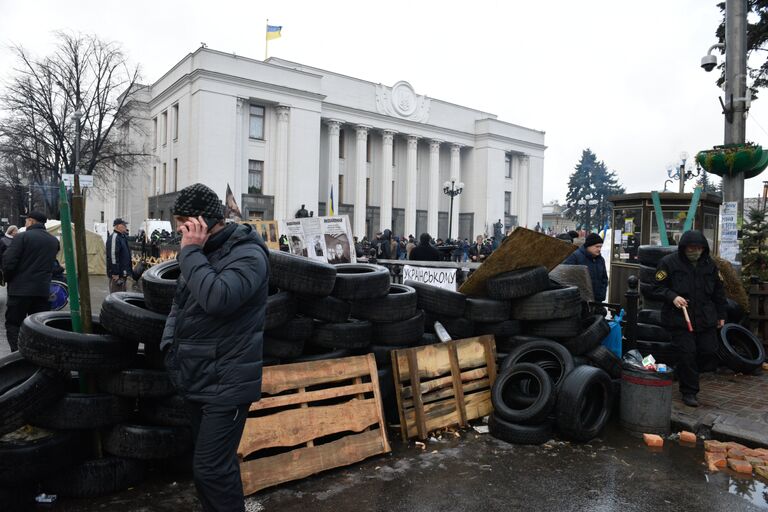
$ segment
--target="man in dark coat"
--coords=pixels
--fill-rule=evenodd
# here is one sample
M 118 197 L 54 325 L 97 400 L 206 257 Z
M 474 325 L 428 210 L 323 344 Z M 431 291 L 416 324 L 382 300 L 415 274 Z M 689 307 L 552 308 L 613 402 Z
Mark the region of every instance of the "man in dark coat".
M 680 390 L 685 404 L 694 407 L 699 406 L 696 395 L 699 391 L 699 372 L 715 370 L 717 366 L 716 353 L 718 343 L 716 330 L 724 325 L 726 316 L 726 298 L 717 267 L 710 256 L 708 242 L 700 231 L 688 231 L 681 236 L 677 252 L 666 256 L 658 263 L 653 294 L 664 302 L 661 313 L 661 320 L 672 336 L 672 342 L 679 354 L 679 361 L 676 367 Z M 683 310 L 686 307 L 693 327 L 693 332 L 689 332 Z
M 237 451 L 250 404 L 261 397 L 262 352 L 269 274 L 268 249 L 251 225 L 224 224 L 224 207 L 215 192 L 198 182 L 179 192 L 172 211 L 182 236 L 179 256 L 180 274 L 173 305 L 164 330 L 161 349 L 167 350 L 165 361 L 171 381 L 187 403 L 195 445 L 193 457 L 193 477 L 204 511 L 244 512 L 244 501 Z
M 471 245 L 468 252 L 470 260 L 473 262 L 481 262 L 485 260 L 492 252 L 490 246 L 484 242 L 482 235 L 478 235 L 475 244 Z
M 106 243 L 106 259 L 107 275 L 109 282 L 109 289 L 110 293 L 126 291 L 126 284 L 128 276 L 132 275 L 132 270 L 131 253 L 127 239 L 127 224 L 122 218 L 116 218 L 113 222 L 113 233 L 108 236 Z
M 412 261 L 440 261 L 441 257 L 440 253 L 435 247 L 431 245 L 431 236 L 427 233 L 422 233 L 420 236 L 420 242 L 410 252 L 408 259 Z
M 45 230 L 46 216 L 40 212 L 33 211 L 28 214 L 25 226 L 27 231 L 15 235 L 13 241 L 4 253 L 2 259 L 3 273 L 8 286 L 8 299 L 6 311 L 6 332 L 9 345 L 12 351 L 16 351 L 19 329 L 25 317 L 31 314 L 50 310 L 49 301 L 52 272 L 59 248 L 59 241 Z
M 588 268 L 592 284 L 594 298 L 596 302 L 605 302 L 608 283 L 608 278 L 605 261 L 601 254 L 603 243 L 603 239 L 598 235 L 594 233 L 590 233 L 586 238 L 584 244 L 574 252 L 570 254 L 563 263 L 571 265 L 582 265 Z

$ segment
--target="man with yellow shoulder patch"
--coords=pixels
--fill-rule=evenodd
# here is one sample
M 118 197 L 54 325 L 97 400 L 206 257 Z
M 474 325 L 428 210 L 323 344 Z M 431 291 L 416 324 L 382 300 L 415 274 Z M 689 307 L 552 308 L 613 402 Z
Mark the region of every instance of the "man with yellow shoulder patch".
M 681 236 L 677 253 L 666 255 L 657 266 L 653 294 L 664 303 L 661 312 L 661 321 L 671 334 L 673 345 L 680 356 L 676 369 L 684 404 L 694 407 L 698 406 L 697 395 L 699 391 L 699 372 L 712 371 L 717 367 L 716 351 L 718 346 L 717 329 L 724 325 L 726 316 L 726 298 L 717 267 L 711 257 L 707 240 L 700 231 L 688 231 Z M 693 331 L 689 330 L 682 308 L 687 308 Z

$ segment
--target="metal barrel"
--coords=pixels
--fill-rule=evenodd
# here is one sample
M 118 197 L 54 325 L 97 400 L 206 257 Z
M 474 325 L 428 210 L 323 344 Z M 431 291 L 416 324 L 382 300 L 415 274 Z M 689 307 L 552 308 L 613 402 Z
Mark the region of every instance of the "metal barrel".
M 632 435 L 641 436 L 645 433 L 668 435 L 671 429 L 670 425 L 672 402 L 673 380 L 671 372 L 667 373 L 661 373 L 629 368 L 625 366 L 622 372 L 621 387 L 620 418 L 621 426 Z

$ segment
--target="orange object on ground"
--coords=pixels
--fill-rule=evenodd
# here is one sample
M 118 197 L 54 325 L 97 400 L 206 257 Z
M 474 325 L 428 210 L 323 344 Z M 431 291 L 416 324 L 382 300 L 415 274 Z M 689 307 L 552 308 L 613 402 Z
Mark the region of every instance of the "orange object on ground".
M 718 468 L 725 468 L 727 465 L 727 459 L 724 453 L 705 453 L 705 460 L 707 464 L 716 466 Z
M 760 457 L 756 457 L 748 455 L 746 456 L 745 457 L 745 461 L 749 463 L 754 467 L 760 466 L 764 466 L 768 465 L 768 461 L 767 461 Z
M 735 448 L 743 450 L 747 450 L 749 448 L 739 443 L 730 441 L 728 442 L 723 443 L 727 448 L 729 450 Z
M 733 448 L 728 450 L 728 454 L 727 455 L 728 459 L 741 460 L 745 460 L 746 455 L 742 449 Z
M 705 451 L 709 452 L 718 453 L 726 453 L 728 448 L 724 444 L 719 441 L 715 440 L 705 440 L 704 443 Z
M 756 473 L 763 478 L 767 480 L 768 480 L 768 466 L 759 466 L 754 468 Z
M 697 437 L 694 433 L 687 431 L 681 431 L 679 435 L 680 435 L 680 441 L 683 442 L 690 443 L 694 443 L 694 445 L 697 441 Z
M 730 458 L 728 458 L 728 467 L 738 473 L 747 474 L 752 474 L 752 466 L 747 462 L 743 460 L 739 460 Z
M 663 438 L 658 435 L 654 434 L 643 434 L 643 438 L 646 445 L 650 447 L 659 447 L 663 446 L 664 442 Z

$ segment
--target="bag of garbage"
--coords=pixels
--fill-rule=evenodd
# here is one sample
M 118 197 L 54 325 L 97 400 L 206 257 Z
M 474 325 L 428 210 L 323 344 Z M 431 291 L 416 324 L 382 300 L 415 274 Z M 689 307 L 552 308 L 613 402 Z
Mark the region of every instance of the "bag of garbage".
M 612 352 L 620 359 L 622 356 L 622 337 L 621 322 L 623 319 L 625 313 L 623 309 L 607 323 L 610 325 L 610 332 L 603 341 L 602 344 Z
M 638 350 L 634 349 L 629 351 L 623 356 L 622 361 L 624 367 L 628 367 L 630 369 L 644 369 L 643 360 L 643 356 Z

